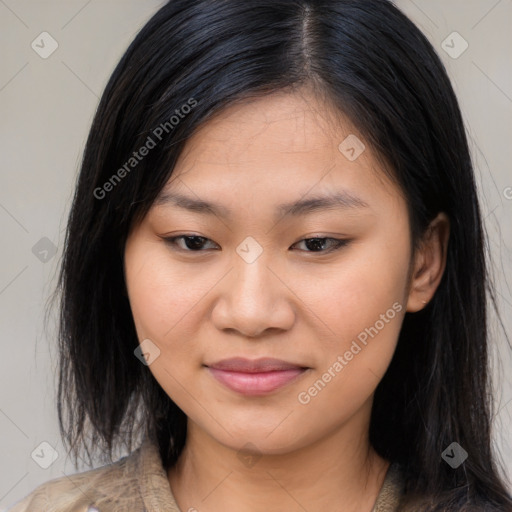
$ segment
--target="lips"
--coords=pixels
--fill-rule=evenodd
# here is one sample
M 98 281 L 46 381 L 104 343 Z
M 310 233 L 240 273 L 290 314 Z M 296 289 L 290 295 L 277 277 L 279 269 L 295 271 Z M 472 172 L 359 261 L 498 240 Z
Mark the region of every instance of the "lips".
M 282 360 L 271 358 L 262 358 L 254 360 L 247 359 L 240 357 L 236 357 L 234 358 L 226 359 L 207 365 L 208 367 L 223 370 L 248 373 L 256 373 L 305 368 L 300 365 L 287 362 Z
M 223 360 L 207 365 L 206 365 L 213 377 L 222 384 L 234 391 L 247 395 L 262 395 L 272 392 L 294 380 L 309 369 L 300 365 L 277 359 L 271 358 L 262 358 L 255 360 L 251 360 L 237 357 Z

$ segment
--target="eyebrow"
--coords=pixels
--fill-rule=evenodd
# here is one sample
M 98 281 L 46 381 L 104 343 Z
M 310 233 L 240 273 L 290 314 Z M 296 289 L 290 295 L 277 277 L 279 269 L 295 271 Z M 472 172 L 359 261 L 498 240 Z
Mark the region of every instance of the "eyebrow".
M 360 209 L 369 208 L 369 204 L 345 190 L 331 194 L 314 196 L 287 203 L 283 203 L 277 206 L 275 212 L 275 218 L 285 215 L 302 216 L 318 211 L 342 209 L 349 209 L 353 210 Z M 155 201 L 156 206 L 170 205 L 185 209 L 196 213 L 213 215 L 225 218 L 230 218 L 232 214 L 231 210 L 225 206 L 220 204 L 186 196 L 176 192 L 167 191 L 159 195 Z

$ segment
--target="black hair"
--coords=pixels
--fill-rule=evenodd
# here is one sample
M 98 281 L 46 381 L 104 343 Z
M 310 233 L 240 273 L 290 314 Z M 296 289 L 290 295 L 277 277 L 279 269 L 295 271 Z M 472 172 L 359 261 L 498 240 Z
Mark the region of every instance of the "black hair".
M 512 499 L 506 488 L 491 446 L 492 403 L 489 370 L 486 292 L 495 302 L 487 266 L 486 244 L 469 149 L 459 106 L 443 64 L 423 33 L 388 0 L 173 0 L 161 7 L 139 32 L 116 67 L 101 98 L 88 137 L 68 223 L 58 289 L 60 293 L 58 411 L 61 433 L 74 457 L 97 450 L 112 457 L 114 447 L 130 447 L 139 434 L 148 433 L 156 438 L 164 464 L 174 464 L 186 441 L 186 417 L 133 353 L 139 345 L 127 294 L 123 268 L 124 245 L 133 224 L 142 219 L 169 178 L 182 149 L 195 130 L 229 105 L 280 91 L 297 91 L 309 85 L 348 117 L 373 150 L 388 165 L 407 202 L 414 246 L 439 212 L 445 212 L 451 222 L 445 273 L 430 304 L 417 314 L 406 313 L 393 360 L 376 390 L 370 425 L 370 443 L 387 460 L 401 464 L 406 478 L 405 496 L 415 510 L 512 510 Z M 442 458 L 440 453 L 454 441 L 469 453 L 465 462 L 453 470 Z M 143 159 L 133 156 L 143 147 L 149 148 Z

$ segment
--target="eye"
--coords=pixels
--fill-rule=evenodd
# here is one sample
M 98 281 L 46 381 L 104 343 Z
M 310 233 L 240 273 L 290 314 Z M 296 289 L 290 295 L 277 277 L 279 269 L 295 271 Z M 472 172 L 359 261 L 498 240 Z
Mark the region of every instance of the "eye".
M 191 252 L 201 252 L 205 242 L 210 239 L 203 237 L 195 235 L 179 235 L 179 236 L 164 238 L 165 242 L 168 244 L 176 247 L 180 250 Z M 184 242 L 181 244 L 177 242 Z
M 337 250 L 349 244 L 349 240 L 344 239 L 340 239 L 325 237 L 316 237 L 304 239 L 293 245 L 296 245 L 302 243 L 307 247 L 313 250 L 308 250 L 305 252 L 316 252 L 329 253 Z M 323 250 L 326 241 L 331 242 L 327 245 L 329 246 L 327 250 Z

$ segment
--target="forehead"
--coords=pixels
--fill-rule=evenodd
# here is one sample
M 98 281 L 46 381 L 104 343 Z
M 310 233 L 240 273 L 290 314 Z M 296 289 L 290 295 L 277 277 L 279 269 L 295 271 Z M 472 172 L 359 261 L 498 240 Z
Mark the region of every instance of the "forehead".
M 154 204 L 159 205 L 171 191 L 179 190 L 205 199 L 214 197 L 228 208 L 231 202 L 238 208 L 241 200 L 246 207 L 252 202 L 281 204 L 310 195 L 317 196 L 323 193 L 335 193 L 343 190 L 365 202 L 361 195 L 397 195 L 396 187 L 387 180 L 379 162 L 349 119 L 326 102 L 320 101 L 314 94 L 307 92 L 277 93 L 230 106 L 203 124 L 186 143 L 169 181 Z
M 294 93 L 277 92 L 263 97 L 250 99 L 243 103 L 231 105 L 203 124 L 189 141 L 187 150 L 194 150 L 194 158 L 203 155 L 214 159 L 218 158 L 219 163 L 239 162 L 248 161 L 256 150 L 264 161 L 268 156 L 275 157 L 277 153 L 283 154 L 320 153 L 325 157 L 338 147 L 336 143 L 344 133 L 355 133 L 355 129 L 346 116 L 334 110 L 331 105 L 321 101 L 312 93 L 306 90 Z M 185 150 L 183 157 L 187 158 Z

